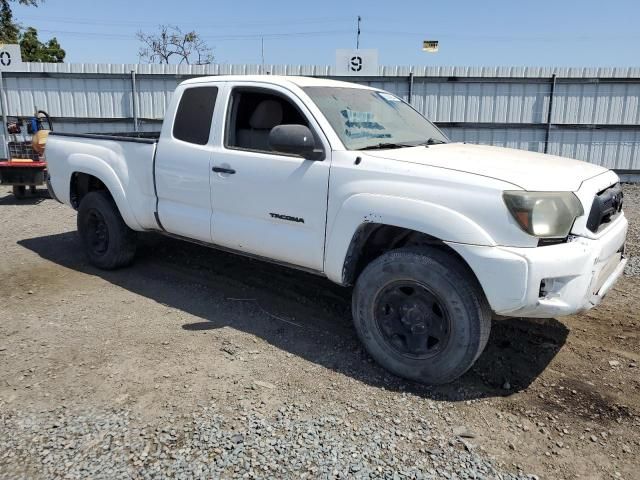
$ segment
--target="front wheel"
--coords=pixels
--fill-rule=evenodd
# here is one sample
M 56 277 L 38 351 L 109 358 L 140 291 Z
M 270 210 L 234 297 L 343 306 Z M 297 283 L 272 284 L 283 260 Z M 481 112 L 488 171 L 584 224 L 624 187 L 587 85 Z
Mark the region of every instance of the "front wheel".
M 132 263 L 136 249 L 136 234 L 125 223 L 121 216 L 115 203 L 109 194 L 103 191 L 94 191 L 88 193 L 82 200 L 78 209 L 77 228 L 85 248 L 86 253 L 91 263 L 99 268 L 109 270 L 126 266 Z
M 352 307 L 356 330 L 366 349 L 379 364 L 396 375 L 425 384 L 441 384 L 450 382 L 462 375 L 472 366 L 486 345 L 490 333 L 491 313 L 483 293 L 471 271 L 458 259 L 451 254 L 433 247 L 399 249 L 386 253 L 369 264 L 358 278 L 353 293 Z

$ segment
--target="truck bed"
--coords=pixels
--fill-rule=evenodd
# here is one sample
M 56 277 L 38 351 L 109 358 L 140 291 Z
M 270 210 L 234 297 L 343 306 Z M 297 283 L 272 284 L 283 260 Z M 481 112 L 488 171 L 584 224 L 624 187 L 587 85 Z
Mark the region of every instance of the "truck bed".
M 79 134 L 60 132 L 51 132 L 46 147 L 48 168 L 51 178 L 52 189 L 59 200 L 73 206 L 70 181 L 77 175 L 89 175 L 99 178 L 109 190 L 127 224 L 138 230 L 158 229 L 158 225 L 155 217 L 156 205 L 154 174 L 155 153 L 160 133 L 150 132 L 138 132 L 111 134 Z

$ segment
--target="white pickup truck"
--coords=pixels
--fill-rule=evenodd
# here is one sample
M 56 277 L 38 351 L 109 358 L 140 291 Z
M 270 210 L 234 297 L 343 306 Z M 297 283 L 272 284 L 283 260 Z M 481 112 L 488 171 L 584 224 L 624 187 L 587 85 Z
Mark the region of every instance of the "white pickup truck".
M 264 76 L 223 76 L 192 79 L 178 85 L 159 135 L 150 138 L 52 133 L 47 146 L 51 195 L 78 210 L 78 230 L 89 260 L 99 268 L 114 269 L 132 263 L 136 249 L 136 232 L 153 231 L 313 272 L 344 286 L 354 285 L 352 308 L 356 331 L 371 355 L 392 373 L 428 384 L 447 383 L 467 371 L 486 346 L 493 312 L 501 316 L 553 317 L 571 314 L 596 306 L 623 272 L 627 221 L 622 210 L 623 193 L 616 173 L 597 165 L 531 152 L 450 142 L 441 131 L 400 98 L 379 89 L 316 78 Z

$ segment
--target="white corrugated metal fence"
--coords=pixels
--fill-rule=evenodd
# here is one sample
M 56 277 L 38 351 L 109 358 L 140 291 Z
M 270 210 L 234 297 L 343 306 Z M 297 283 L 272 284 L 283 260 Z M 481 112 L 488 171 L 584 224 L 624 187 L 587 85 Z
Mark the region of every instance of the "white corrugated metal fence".
M 340 78 L 386 89 L 410 102 L 420 111 L 443 128 L 453 140 L 505 146 L 573 157 L 619 170 L 640 172 L 640 68 L 536 68 L 514 67 L 411 67 L 379 67 L 379 76 Z M 30 116 L 36 108 L 45 110 L 53 117 L 57 130 L 75 132 L 115 132 L 133 130 L 134 90 L 131 72 L 135 72 L 135 96 L 140 129 L 146 131 L 157 130 L 175 86 L 184 79 L 194 76 L 229 74 L 257 74 L 262 73 L 332 77 L 333 68 L 328 66 L 260 65 L 237 65 L 179 66 L 174 65 L 28 64 L 25 72 L 4 72 L 3 84 L 8 116 Z

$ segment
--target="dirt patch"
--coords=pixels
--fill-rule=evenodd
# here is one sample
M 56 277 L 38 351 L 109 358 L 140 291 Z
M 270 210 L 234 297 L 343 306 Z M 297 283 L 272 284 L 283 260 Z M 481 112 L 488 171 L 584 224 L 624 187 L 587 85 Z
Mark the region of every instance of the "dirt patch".
M 335 445 L 340 455 L 366 455 L 356 462 L 340 464 L 349 477 L 370 467 L 375 477 L 414 468 L 444 478 L 449 457 L 450 475 L 474 470 L 488 478 L 529 473 L 545 478 L 637 478 L 637 456 L 640 451 L 640 339 L 640 277 L 625 276 L 600 307 L 580 315 L 552 320 L 515 319 L 494 321 L 488 347 L 472 370 L 450 386 L 429 388 L 399 380 L 374 364 L 358 343 L 350 319 L 350 291 L 317 277 L 158 236 L 145 236 L 135 266 L 117 272 L 102 272 L 91 267 L 81 253 L 75 230 L 75 212 L 45 197 L 17 203 L 6 188 L 0 188 L 0 319 L 0 409 L 4 425 L 21 434 L 12 445 L 14 453 L 0 452 L 0 477 L 11 478 L 10 466 L 28 465 L 29 476 L 49 477 L 43 459 L 76 461 L 48 448 L 29 450 L 31 439 L 56 431 L 56 417 L 89 458 L 104 446 L 106 430 L 92 433 L 91 421 L 103 421 L 131 444 L 125 464 L 114 463 L 113 474 L 140 475 L 136 462 L 151 467 L 147 456 L 135 453 L 137 431 L 151 446 L 147 452 L 165 451 L 155 445 L 176 430 L 175 444 L 194 446 L 194 436 L 221 434 L 221 444 L 210 448 L 236 454 L 215 454 L 236 461 L 237 433 L 257 450 L 262 441 L 275 456 L 277 445 L 298 445 L 313 479 L 326 470 L 317 460 L 331 457 L 314 443 L 316 438 Z M 626 188 L 626 210 L 636 233 L 640 207 L 637 187 Z M 459 442 L 459 426 L 473 432 L 473 438 Z M 270 428 L 280 436 L 274 440 L 260 436 Z M 83 419 L 83 423 L 70 425 L 70 417 Z M 278 471 L 259 470 L 265 478 Z M 47 424 L 45 433 L 35 427 Z M 200 414 L 204 421 L 194 427 Z

